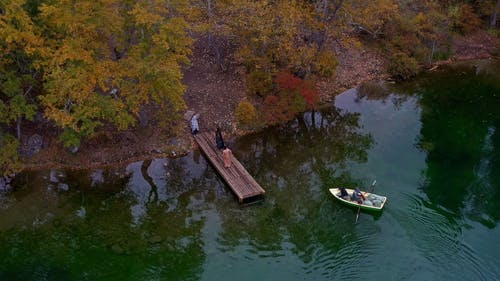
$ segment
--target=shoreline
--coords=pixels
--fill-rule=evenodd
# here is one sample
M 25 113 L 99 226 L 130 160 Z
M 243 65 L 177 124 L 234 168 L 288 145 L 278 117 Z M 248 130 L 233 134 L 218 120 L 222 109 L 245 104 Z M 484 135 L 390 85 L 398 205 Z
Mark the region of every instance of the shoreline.
M 89 141 L 87 145 L 83 145 L 78 154 L 72 154 L 53 139 L 49 140 L 47 145 L 31 158 L 21 157 L 23 165 L 21 172 L 53 169 L 74 170 L 82 170 L 127 165 L 134 162 L 159 158 L 173 158 L 184 157 L 197 148 L 189 128 L 189 120 L 184 119 L 177 129 L 177 136 L 173 137 L 153 126 L 146 129 L 137 127 L 125 132 L 117 132 L 112 136 L 105 135 L 104 146 L 101 136 L 97 137 L 101 143 L 93 144 L 98 140 Z M 345 58 L 344 64 L 339 64 L 338 72 L 328 80 L 323 80 L 318 83 L 318 89 L 320 93 L 320 107 L 330 103 L 338 95 L 350 89 L 358 87 L 364 83 L 371 81 L 392 81 L 385 70 L 385 65 L 377 55 L 369 54 L 368 50 L 362 50 L 360 55 L 355 58 Z M 231 142 L 246 135 L 257 133 L 265 129 L 266 127 L 250 130 L 241 130 L 236 127 L 234 107 L 228 106 L 222 120 L 216 113 L 217 108 L 211 108 L 205 104 L 196 104 L 192 99 L 201 93 L 216 106 L 219 101 L 224 99 L 225 92 L 208 84 L 206 89 L 197 85 L 199 78 L 196 72 L 211 70 L 211 64 L 204 61 L 199 69 L 187 70 L 186 76 L 194 76 L 194 80 L 187 80 L 188 91 L 185 95 L 185 99 L 188 106 L 187 111 L 202 112 L 201 129 L 222 125 L 225 139 Z M 437 61 L 426 67 L 422 67 L 421 72 L 428 72 L 433 71 L 441 67 L 464 62 L 494 59 L 500 59 L 490 53 L 472 51 L 465 54 L 456 54 L 447 60 Z M 245 98 L 244 83 L 241 82 L 241 70 L 234 65 L 228 83 L 239 96 L 234 99 L 238 102 Z M 213 80 L 217 80 L 215 85 L 219 86 L 224 74 L 216 73 Z M 371 64 L 369 71 L 356 71 L 364 68 L 366 64 Z M 199 54 L 203 54 L 206 50 L 200 49 Z M 365 61 L 367 54 L 371 61 Z M 121 141 L 124 134 L 127 141 Z M 118 138 L 119 142 L 112 142 Z M 110 144 L 105 141 L 111 139 Z M 196 61 L 193 57 L 193 66 Z M 202 121 L 205 115 L 207 120 Z M 127 135 L 131 135 L 130 139 Z

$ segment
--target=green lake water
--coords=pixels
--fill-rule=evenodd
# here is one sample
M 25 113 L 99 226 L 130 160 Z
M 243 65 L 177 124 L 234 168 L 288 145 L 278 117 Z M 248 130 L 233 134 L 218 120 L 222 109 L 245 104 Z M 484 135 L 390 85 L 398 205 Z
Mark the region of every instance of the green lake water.
M 0 195 L 0 280 L 287 280 L 500 280 L 500 102 L 500 66 L 498 62 L 482 61 L 425 74 L 408 83 L 386 86 L 372 83 L 357 90 L 353 89 L 337 97 L 333 107 L 306 113 L 290 124 L 241 138 L 230 144 L 236 156 L 266 191 L 265 200 L 250 206 L 242 207 L 201 153 L 195 150 L 185 157 L 136 162 L 124 167 L 83 171 L 43 171 L 24 173 L 15 178 L 14 190 Z M 356 223 L 356 210 L 340 204 L 329 194 L 328 188 L 341 185 L 349 187 L 362 186 L 367 190 L 373 179 L 377 181 L 374 192 L 388 197 L 388 202 L 381 214 L 361 213 Z

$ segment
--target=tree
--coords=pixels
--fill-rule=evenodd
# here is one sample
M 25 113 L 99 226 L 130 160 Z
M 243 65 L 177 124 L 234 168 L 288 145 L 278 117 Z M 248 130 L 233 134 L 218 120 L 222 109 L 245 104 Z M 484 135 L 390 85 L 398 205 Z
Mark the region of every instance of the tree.
M 398 5 L 392 0 L 354 0 L 348 2 L 345 6 L 345 11 L 347 16 L 347 20 L 350 25 L 360 32 L 368 34 L 373 38 L 377 38 L 384 34 L 384 30 L 387 24 L 395 18 L 399 14 Z
M 497 24 L 497 16 L 500 9 L 500 0 L 497 0 L 497 2 L 494 8 L 493 12 L 491 16 L 490 25 L 490 27 L 495 28 Z
M 189 21 L 192 29 L 203 34 L 206 33 L 208 40 L 208 47 L 214 51 L 215 55 L 216 63 L 222 71 L 224 68 L 221 59 L 221 49 L 218 41 L 226 34 L 222 26 L 223 20 L 222 10 L 223 12 L 226 8 L 223 1 L 209 0 L 190 0 Z
M 156 105 L 162 113 L 163 121 L 176 123 L 181 111 L 185 109 L 185 104 L 182 98 L 184 87 L 181 82 L 182 76 L 180 64 L 187 63 L 192 41 L 186 34 L 187 25 L 180 13 L 186 3 L 182 0 L 177 0 L 166 3 L 160 0 L 142 1 L 116 0 L 81 1 L 59 0 L 41 6 L 40 20 L 44 23 L 44 32 L 49 35 L 44 46 L 53 51 L 44 54 L 43 61 L 46 93 L 41 99 L 47 117 L 55 121 L 57 125 L 65 129 L 60 138 L 66 146 L 78 146 L 82 137 L 92 135 L 98 126 L 109 123 L 121 130 L 135 124 L 141 107 L 150 104 Z
M 32 119 L 35 113 L 36 109 L 32 96 L 33 88 L 37 87 L 38 72 L 33 62 L 39 52 L 42 40 L 36 33 L 34 26 L 29 16 L 23 8 L 25 1 L 21 0 L 4 1 L 0 5 L 0 46 L 1 50 L 0 57 L 0 123 L 11 126 L 15 121 L 18 141 L 21 139 L 21 123 L 23 118 Z
M 289 69 L 300 76 L 305 77 L 317 74 L 325 76 L 330 76 L 338 65 L 332 50 L 324 47 L 325 33 L 328 28 L 323 21 L 327 21 L 327 16 L 323 17 L 318 16 L 315 4 L 307 1 L 266 1 L 232 0 L 228 17 L 231 21 L 226 22 L 238 45 L 238 50 L 237 54 L 250 72 L 257 69 L 272 76 L 280 69 Z
M 21 167 L 18 151 L 22 133 L 22 119 L 32 119 L 36 111 L 33 88 L 38 87 L 39 73 L 34 64 L 34 60 L 39 54 L 42 41 L 35 31 L 34 25 L 29 16 L 23 8 L 25 1 L 21 0 L 9 0 L 0 2 L 0 175 L 5 176 L 19 171 Z M 15 123 L 17 141 L 11 134 Z

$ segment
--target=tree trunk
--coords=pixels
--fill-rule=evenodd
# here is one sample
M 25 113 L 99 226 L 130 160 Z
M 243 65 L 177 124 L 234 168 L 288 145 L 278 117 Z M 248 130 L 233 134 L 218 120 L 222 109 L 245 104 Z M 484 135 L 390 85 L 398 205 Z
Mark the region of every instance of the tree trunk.
M 434 52 L 435 52 L 436 40 L 433 40 L 432 44 L 432 48 L 431 53 L 429 57 L 429 64 L 432 64 Z
M 213 49 L 215 53 L 216 63 L 220 68 L 223 71 L 223 67 L 221 61 L 221 54 L 220 50 L 219 45 L 215 42 L 213 34 L 216 34 L 215 29 L 213 32 L 212 28 L 217 28 L 212 24 L 213 20 L 212 0 L 207 0 L 207 11 L 209 23 L 208 39 L 209 47 Z
M 22 117 L 20 117 L 22 116 L 18 117 L 17 122 L 17 138 L 20 143 L 21 141 L 21 129 Z
M 498 11 L 500 8 L 500 0 L 498 0 L 493 13 L 491 17 L 491 18 L 490 26 L 493 28 L 497 27 L 496 26 Z
M 342 7 L 344 0 L 340 0 L 340 1 L 334 3 L 333 9 L 333 13 L 329 19 L 328 16 L 328 0 L 323 0 L 322 3 L 322 14 L 323 20 L 325 24 L 325 27 L 321 35 L 321 37 L 318 43 L 319 50 L 323 50 L 323 46 L 324 47 L 328 37 L 328 28 L 326 24 L 328 22 L 333 22 L 336 18 L 341 7 Z

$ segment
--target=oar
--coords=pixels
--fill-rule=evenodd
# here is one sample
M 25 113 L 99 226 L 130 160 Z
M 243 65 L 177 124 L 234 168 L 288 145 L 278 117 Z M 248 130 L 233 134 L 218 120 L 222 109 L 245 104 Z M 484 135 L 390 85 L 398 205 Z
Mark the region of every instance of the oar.
M 359 204 L 359 205 L 356 217 L 356 224 L 357 222 L 359 217 L 360 209 L 361 204 Z
M 377 180 L 374 180 L 371 186 L 371 189 L 370 193 L 373 193 L 375 187 L 376 181 Z
M 371 190 L 370 193 L 373 193 L 376 182 L 376 180 L 374 180 L 371 186 Z M 357 223 L 359 216 L 361 204 L 359 204 L 359 205 L 356 217 L 356 223 Z

